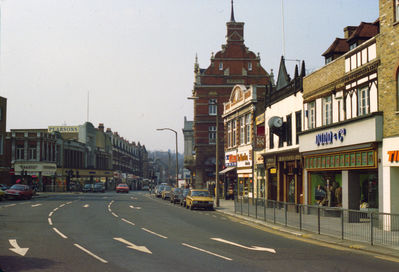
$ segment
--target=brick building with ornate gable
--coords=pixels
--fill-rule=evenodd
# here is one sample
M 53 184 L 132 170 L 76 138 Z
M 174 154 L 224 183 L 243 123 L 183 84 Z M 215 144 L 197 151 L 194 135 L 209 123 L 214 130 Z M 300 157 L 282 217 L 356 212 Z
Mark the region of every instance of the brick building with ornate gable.
M 224 142 L 223 131 L 223 121 L 221 117 L 223 110 L 223 103 L 227 102 L 233 88 L 236 84 L 247 86 L 251 85 L 257 89 L 258 101 L 264 101 L 265 87 L 269 82 L 269 76 L 260 63 L 260 56 L 255 54 L 246 47 L 244 43 L 244 22 L 235 22 L 233 4 L 232 2 L 230 20 L 227 24 L 226 44 L 222 45 L 222 50 L 211 56 L 211 63 L 207 69 L 200 69 L 197 58 L 194 67 L 195 79 L 192 94 L 194 101 L 194 119 L 193 123 L 194 139 L 194 158 L 190 165 L 186 164 L 184 166 L 192 171 L 194 186 L 199 187 L 203 187 L 207 182 L 215 180 L 216 150 L 216 118 L 218 118 L 218 128 L 219 170 L 223 169 L 224 154 L 223 153 Z

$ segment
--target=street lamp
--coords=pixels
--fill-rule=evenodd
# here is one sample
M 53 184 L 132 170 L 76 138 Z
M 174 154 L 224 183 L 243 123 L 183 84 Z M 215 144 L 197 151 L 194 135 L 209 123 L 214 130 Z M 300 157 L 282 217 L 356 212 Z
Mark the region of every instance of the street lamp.
M 177 132 L 174 130 L 170 128 L 160 128 L 156 130 L 159 131 L 167 130 L 171 131 L 175 133 L 176 141 L 176 185 L 178 188 L 178 171 L 179 173 L 178 168 L 178 143 Z

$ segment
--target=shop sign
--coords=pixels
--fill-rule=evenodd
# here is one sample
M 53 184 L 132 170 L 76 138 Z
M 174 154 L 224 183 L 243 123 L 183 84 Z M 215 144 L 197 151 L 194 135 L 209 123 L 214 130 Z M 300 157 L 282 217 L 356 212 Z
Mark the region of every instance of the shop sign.
M 264 162 L 264 157 L 262 155 L 258 155 L 256 161 L 257 164 L 263 164 Z
M 336 154 L 321 155 L 305 157 L 305 168 L 310 169 L 315 169 L 344 168 L 376 168 L 376 154 L 374 150 L 367 150 L 365 151 L 355 151 Z
M 276 174 L 276 168 L 272 168 L 270 169 L 269 170 L 270 174 Z
M 237 166 L 239 167 L 252 166 L 252 158 L 251 153 L 252 152 L 248 151 L 244 153 L 241 153 L 237 154 Z
M 48 132 L 52 132 L 69 133 L 78 133 L 79 131 L 79 126 L 49 126 L 48 128 Z
M 395 162 L 399 162 L 399 150 L 395 151 L 389 151 L 387 152 L 388 156 L 388 161 L 392 163 Z
M 228 167 L 236 167 L 237 165 L 237 156 L 236 151 L 229 151 L 231 152 L 226 152 L 225 157 L 225 166 Z
M 333 141 L 343 142 L 344 138 L 345 135 L 346 137 L 346 129 L 344 128 L 336 132 L 331 131 L 318 134 L 315 137 L 316 142 L 317 146 L 331 144 L 333 143 Z

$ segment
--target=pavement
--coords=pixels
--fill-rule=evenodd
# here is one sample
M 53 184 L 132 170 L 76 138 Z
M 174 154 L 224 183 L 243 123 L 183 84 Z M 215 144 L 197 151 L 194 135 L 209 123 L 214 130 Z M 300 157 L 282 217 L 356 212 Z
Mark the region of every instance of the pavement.
M 244 224 L 250 224 L 261 227 L 264 230 L 275 234 L 284 236 L 310 243 L 317 243 L 317 244 L 338 249 L 357 250 L 363 253 L 373 255 L 377 255 L 378 258 L 385 259 L 396 262 L 399 262 L 399 250 L 391 248 L 374 245 L 367 243 L 358 242 L 348 240 L 344 240 L 329 236 L 306 231 L 301 230 L 294 228 L 268 222 L 243 215 L 234 213 L 234 200 L 228 200 L 220 199 L 220 206 L 215 208 L 215 211 L 239 219 Z M 49 197 L 52 195 L 59 195 L 84 194 L 81 192 L 40 192 L 33 198 L 44 198 Z
M 220 199 L 220 205 L 216 209 L 217 212 L 221 213 L 240 219 L 244 222 L 251 223 L 260 226 L 265 227 L 264 230 L 287 236 L 311 243 L 317 242 L 329 247 L 338 247 L 341 249 L 348 249 L 357 250 L 367 254 L 376 255 L 380 258 L 385 258 L 399 263 L 399 250 L 375 245 L 371 245 L 367 243 L 357 242 L 348 240 L 344 240 L 329 236 L 305 231 L 277 224 L 275 224 L 243 215 L 234 213 L 234 200 L 228 200 Z

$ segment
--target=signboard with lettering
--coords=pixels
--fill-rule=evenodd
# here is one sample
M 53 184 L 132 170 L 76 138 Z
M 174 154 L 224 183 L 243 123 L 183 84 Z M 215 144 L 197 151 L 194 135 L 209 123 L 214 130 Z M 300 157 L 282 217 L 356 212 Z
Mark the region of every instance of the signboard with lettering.
M 225 166 L 228 167 L 236 167 L 237 165 L 237 152 L 235 149 L 234 151 L 230 151 L 225 153 Z
M 251 167 L 252 165 L 252 149 L 247 147 L 246 149 L 238 149 L 237 152 L 237 167 Z
M 78 133 L 79 131 L 79 126 L 49 126 L 48 128 L 48 132 L 52 132 L 69 133 Z

